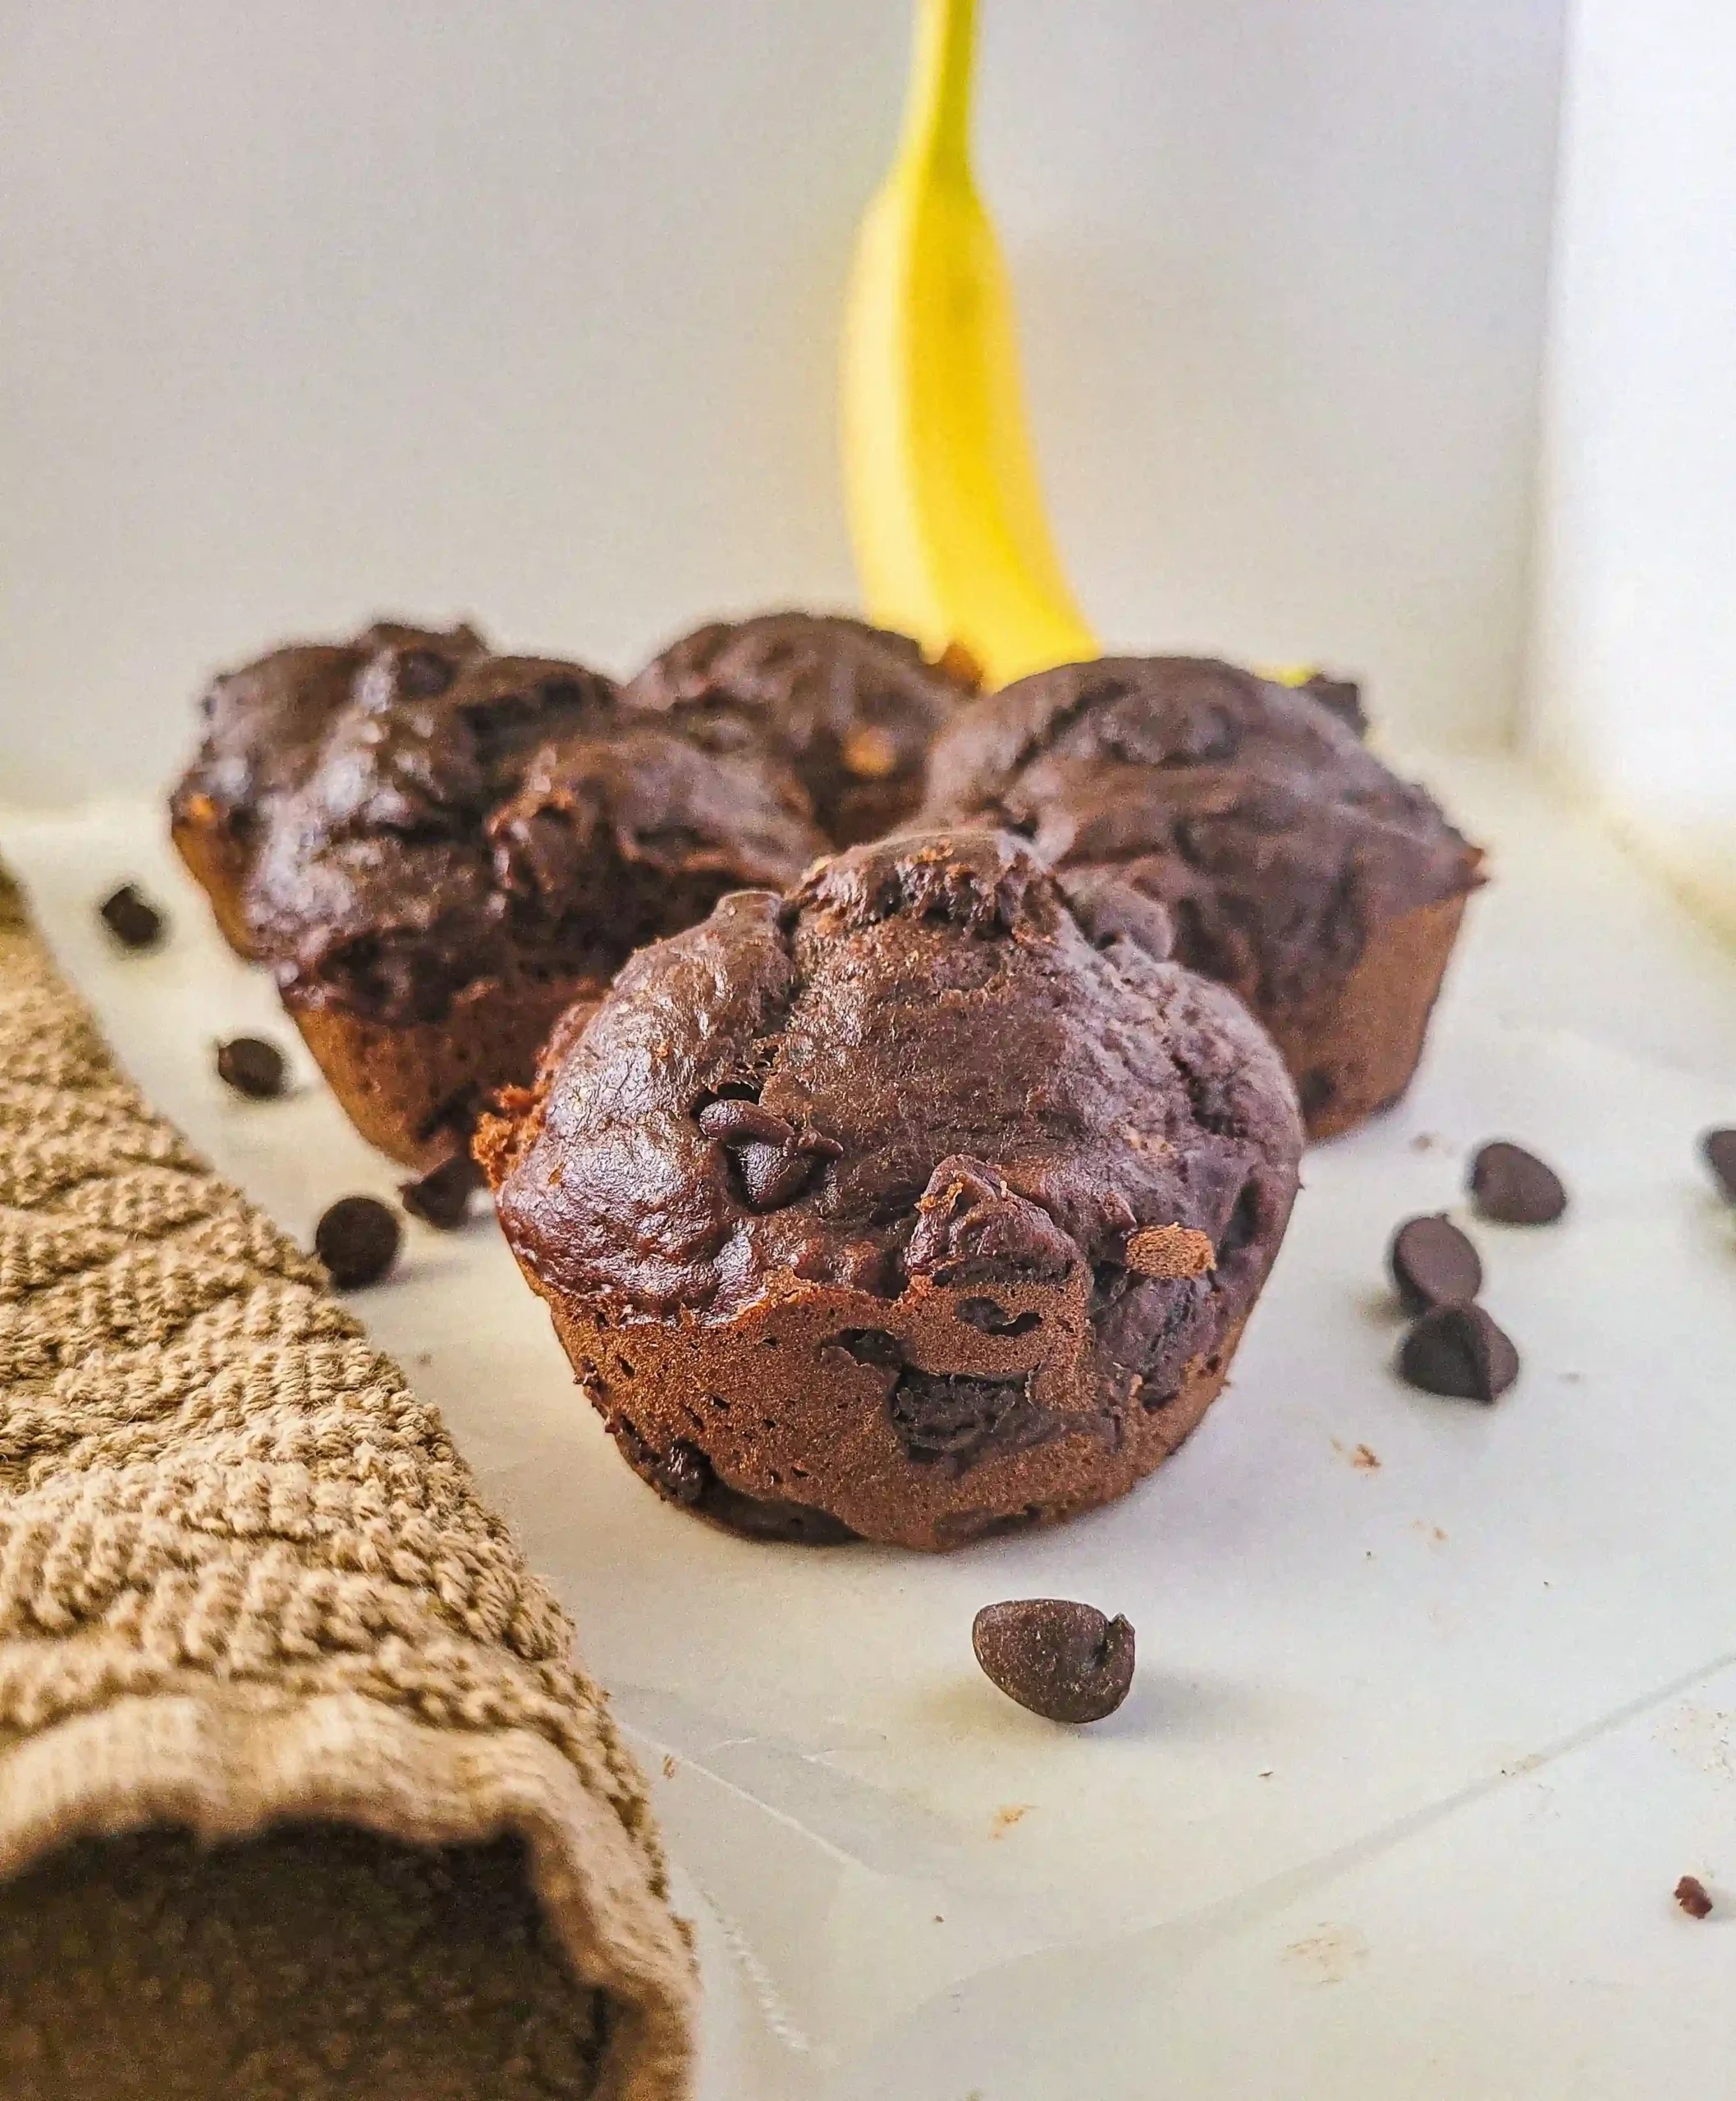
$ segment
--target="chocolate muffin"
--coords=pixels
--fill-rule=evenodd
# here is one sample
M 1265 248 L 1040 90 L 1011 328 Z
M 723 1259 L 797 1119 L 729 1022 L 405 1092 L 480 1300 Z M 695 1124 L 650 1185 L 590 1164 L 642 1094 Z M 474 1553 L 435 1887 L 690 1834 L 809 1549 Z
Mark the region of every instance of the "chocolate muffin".
M 1292 1086 L 1269 1041 L 1234 997 L 1139 944 L 1161 939 L 1162 916 L 1135 902 L 1122 920 L 1107 883 L 1082 896 L 1083 926 L 1030 848 L 1006 835 L 965 831 L 865 845 L 818 864 L 795 890 L 727 896 L 704 922 L 642 951 L 476 1141 L 510 1244 L 627 1460 L 667 1499 L 749 1535 L 828 1543 L 856 1536 L 929 1550 L 1065 1517 L 1118 1496 L 1176 1448 L 1214 1398 L 1287 1224 L 1303 1138 Z
M 243 956 L 255 952 L 245 900 L 247 879 L 273 802 L 300 784 L 317 759 L 323 735 L 332 716 L 348 702 L 356 675 L 382 651 L 412 652 L 427 659 L 421 675 L 437 682 L 447 677 L 448 668 L 484 652 L 483 639 L 467 625 L 444 632 L 381 620 L 346 643 L 291 643 L 213 681 L 199 703 L 204 726 L 200 748 L 170 799 L 172 837 L 185 863 L 207 893 L 223 936 Z
M 910 815 L 922 799 L 924 765 L 933 736 L 976 684 L 966 661 L 955 652 L 933 665 L 911 639 L 846 618 L 789 611 L 701 627 L 657 657 L 627 687 L 630 705 L 677 712 L 697 734 L 723 746 L 744 739 L 764 741 L 793 767 L 810 796 L 818 822 L 834 845 L 845 846 L 877 837 Z
M 1036 675 L 964 707 L 933 748 L 923 823 L 995 822 L 1030 839 L 1044 859 L 1074 877 L 1107 870 L 1162 906 L 1172 918 L 1178 959 L 1234 988 L 1272 1034 L 1295 1080 L 1311 1136 L 1320 1138 L 1345 1130 L 1401 1096 L 1417 1065 L 1431 1008 L 1482 858 L 1424 791 L 1397 778 L 1359 742 L 1354 689 L 1327 680 L 1292 689 L 1216 661 L 1122 658 L 1070 666 Z
M 345 692 L 283 707 L 284 741 L 300 736 L 292 763 L 273 749 L 255 776 L 272 785 L 259 795 L 239 908 L 250 950 L 273 968 L 286 1005 L 362 1134 L 401 1162 L 425 1170 L 465 1147 L 479 1105 L 501 1085 L 527 1080 L 550 1025 L 576 1000 L 597 994 L 635 946 L 702 918 L 727 890 L 790 881 L 823 846 L 795 778 L 753 748 L 719 754 L 687 738 L 676 722 L 631 716 L 607 677 L 559 660 L 502 657 L 393 635 L 351 668 Z

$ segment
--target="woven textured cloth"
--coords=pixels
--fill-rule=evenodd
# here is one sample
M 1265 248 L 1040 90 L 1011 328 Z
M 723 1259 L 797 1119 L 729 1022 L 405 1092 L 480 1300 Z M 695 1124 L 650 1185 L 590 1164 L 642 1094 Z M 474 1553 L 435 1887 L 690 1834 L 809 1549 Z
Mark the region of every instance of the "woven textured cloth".
M 12 2101 L 150 2096 L 603 2097 L 605 2101 L 665 2101 L 689 2091 L 694 1982 L 639 1775 L 617 1739 L 602 1696 L 571 1663 L 570 1623 L 476 1492 L 442 1424 L 324 1288 L 323 1272 L 199 1159 L 121 1076 L 0 871 L 0 2094 Z

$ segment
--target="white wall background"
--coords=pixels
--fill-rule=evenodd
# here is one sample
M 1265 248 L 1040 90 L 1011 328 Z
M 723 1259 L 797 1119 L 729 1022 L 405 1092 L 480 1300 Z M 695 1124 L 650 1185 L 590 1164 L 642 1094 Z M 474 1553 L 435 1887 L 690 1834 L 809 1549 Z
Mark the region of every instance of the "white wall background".
M 1578 0 L 1564 142 L 1547 414 L 1541 472 L 1532 735 L 1550 763 L 1581 785 L 1714 913 L 1736 930 L 1736 7 L 1729 0 Z
M 661 636 L 719 606 L 849 599 L 852 587 L 833 461 L 832 384 L 836 313 L 853 222 L 891 146 L 905 59 L 905 10 L 885 0 L 7 0 L 0 11 L 0 795 L 57 798 L 163 780 L 187 743 L 190 701 L 207 671 L 288 633 L 341 629 L 380 607 L 477 614 L 499 635 L 627 664 Z M 1502 733 L 1517 690 L 1563 0 L 985 0 L 980 162 L 1019 281 L 1037 430 L 1060 538 L 1087 607 L 1111 639 L 1361 666 L 1402 736 L 1459 744 Z

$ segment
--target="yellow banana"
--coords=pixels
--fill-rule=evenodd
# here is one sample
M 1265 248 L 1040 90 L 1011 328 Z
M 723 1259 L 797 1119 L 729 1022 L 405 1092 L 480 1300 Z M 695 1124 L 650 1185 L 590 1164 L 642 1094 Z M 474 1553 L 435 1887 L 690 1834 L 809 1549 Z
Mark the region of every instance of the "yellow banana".
M 901 149 L 861 226 L 845 318 L 841 369 L 841 433 L 847 505 L 855 557 L 871 618 L 915 635 L 932 654 L 961 643 L 996 685 L 1042 667 L 1096 656 L 1098 646 L 1075 606 L 1053 549 L 1024 419 L 1012 295 L 992 227 L 975 190 L 968 157 L 974 0 L 918 0 L 914 64 Z

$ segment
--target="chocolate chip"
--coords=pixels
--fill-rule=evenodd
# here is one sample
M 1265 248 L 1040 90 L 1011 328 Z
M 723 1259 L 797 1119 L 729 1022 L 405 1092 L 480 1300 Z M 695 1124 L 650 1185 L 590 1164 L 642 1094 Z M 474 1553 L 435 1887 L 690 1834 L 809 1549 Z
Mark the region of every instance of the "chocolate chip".
M 1498 1140 L 1485 1145 L 1473 1158 L 1469 1175 L 1469 1188 L 1479 1212 L 1491 1220 L 1511 1224 L 1533 1225 L 1551 1223 L 1561 1217 L 1568 1204 L 1567 1193 L 1560 1179 L 1546 1163 L 1519 1146 Z
M 1423 1315 L 1407 1334 L 1399 1351 L 1398 1369 L 1408 1384 L 1434 1394 L 1491 1402 L 1509 1389 L 1518 1376 L 1520 1362 L 1514 1345 L 1484 1310 L 1475 1304 L 1447 1304 Z
M 793 1124 L 755 1102 L 726 1097 L 709 1101 L 699 1111 L 698 1122 L 703 1134 L 725 1143 L 756 1142 L 775 1146 L 789 1146 L 796 1136 Z
M 98 907 L 99 914 L 112 935 L 123 947 L 140 951 L 156 946 L 163 936 L 166 922 L 163 912 L 148 900 L 133 883 L 124 884 L 112 892 Z
M 465 1223 L 470 1195 L 483 1184 L 483 1171 L 468 1154 L 460 1153 L 439 1164 L 419 1180 L 400 1183 L 400 1197 L 405 1210 L 442 1232 L 456 1230 Z
M 1052 1720 L 1084 1724 L 1106 1718 L 1123 1703 L 1132 1682 L 1135 1660 L 1134 1628 L 1123 1615 L 1111 1620 L 1092 1605 L 1060 1599 L 1033 1599 L 993 1604 L 978 1612 L 973 1627 L 972 1641 L 978 1664 L 990 1680 L 1021 1706 Z
M 678 1440 L 662 1459 L 655 1462 L 653 1470 L 654 1482 L 668 1499 L 680 1506 L 690 1508 L 700 1501 L 712 1476 L 708 1462 L 693 1444 Z
M 1685 1874 L 1680 1878 L 1674 1893 L 1675 1900 L 1683 1911 L 1695 1919 L 1705 1919 L 1713 1910 L 1712 1899 L 1702 1882 L 1693 1875 Z
M 1473 1301 L 1482 1286 L 1482 1270 L 1477 1250 L 1467 1237 L 1443 1215 L 1415 1217 L 1402 1224 L 1394 1235 L 1388 1253 L 1389 1267 L 1402 1307 L 1413 1317 L 1440 1306 Z
M 218 1043 L 216 1054 L 216 1069 L 219 1078 L 236 1092 L 254 1100 L 273 1099 L 284 1092 L 286 1074 L 286 1060 L 275 1046 L 262 1039 L 245 1036 Z
M 818 1162 L 812 1154 L 765 1143 L 750 1142 L 737 1150 L 736 1159 L 748 1202 L 756 1211 L 769 1211 L 792 1202 L 805 1187 Z
M 758 1211 L 770 1211 L 788 1203 L 801 1192 L 821 1160 L 839 1157 L 843 1149 L 838 1142 L 814 1134 L 799 1134 L 789 1121 L 753 1101 L 726 1097 L 709 1101 L 699 1111 L 697 1121 L 704 1134 L 731 1148 L 748 1204 Z
M 1721 1128 L 1706 1132 L 1701 1141 L 1702 1153 L 1725 1197 L 1736 1203 L 1736 1128 Z
M 380 1281 L 392 1269 L 401 1244 L 401 1229 L 397 1217 L 388 1206 L 369 1196 L 350 1196 L 335 1202 L 321 1216 L 314 1234 L 314 1252 L 329 1271 L 335 1289 L 343 1292 L 362 1288 Z
M 1300 690 L 1331 712 L 1360 737 L 1365 735 L 1369 722 L 1362 700 L 1358 683 L 1317 671 L 1303 683 Z
M 447 659 L 433 650 L 412 648 L 397 658 L 396 674 L 399 690 L 408 698 L 434 698 L 451 687 L 455 677 L 455 669 Z

